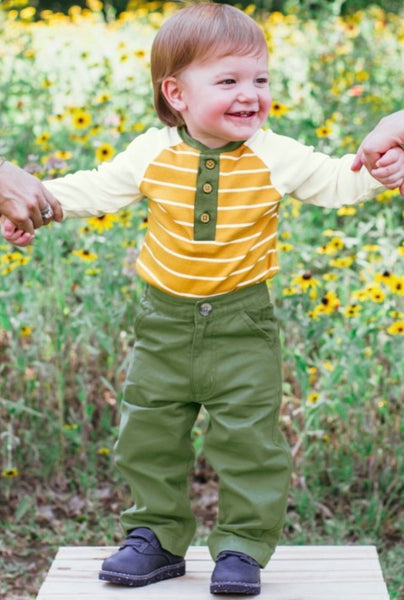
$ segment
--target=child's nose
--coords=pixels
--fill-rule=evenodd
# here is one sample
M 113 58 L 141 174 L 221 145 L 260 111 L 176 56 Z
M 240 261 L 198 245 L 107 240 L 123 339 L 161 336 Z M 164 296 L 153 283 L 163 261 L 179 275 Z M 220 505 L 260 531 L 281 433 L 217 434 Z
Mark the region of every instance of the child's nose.
M 257 92 L 253 86 L 249 86 L 247 85 L 245 86 L 244 86 L 239 90 L 238 97 L 239 100 L 244 102 L 254 100 L 257 98 Z

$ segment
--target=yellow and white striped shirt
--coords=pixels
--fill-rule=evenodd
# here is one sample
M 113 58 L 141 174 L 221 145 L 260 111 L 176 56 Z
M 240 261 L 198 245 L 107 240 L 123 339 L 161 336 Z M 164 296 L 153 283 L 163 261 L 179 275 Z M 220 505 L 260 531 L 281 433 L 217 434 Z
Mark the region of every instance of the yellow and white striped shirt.
M 359 174 L 349 170 L 354 155 L 347 155 L 341 159 L 331 158 L 287 137 L 260 130 L 248 141 L 231 143 L 219 149 L 209 149 L 190 137 L 185 131 L 176 128 L 152 129 L 138 137 L 110 163 L 105 163 L 96 170 L 83 171 L 44 183 L 61 203 L 65 217 L 84 217 L 114 212 L 143 198 L 148 198 L 148 230 L 137 263 L 137 271 L 144 280 L 168 294 L 192 298 L 207 297 L 232 291 L 273 277 L 278 269 L 276 242 L 280 199 L 287 193 L 303 201 L 326 207 L 334 207 L 358 203 L 373 196 L 384 188 L 363 169 Z

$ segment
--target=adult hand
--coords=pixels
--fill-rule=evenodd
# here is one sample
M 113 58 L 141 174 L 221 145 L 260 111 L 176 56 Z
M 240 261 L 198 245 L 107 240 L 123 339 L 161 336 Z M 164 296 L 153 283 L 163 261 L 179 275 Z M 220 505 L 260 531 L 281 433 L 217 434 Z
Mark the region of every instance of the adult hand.
M 403 146 L 404 142 L 404 110 L 400 110 L 381 119 L 374 129 L 367 135 L 360 145 L 356 154 L 355 158 L 351 167 L 353 171 L 358 171 L 363 165 L 370 171 L 377 168 L 377 163 L 381 156 L 391 148 Z M 400 193 L 404 195 L 404 181 L 400 187 Z
M 62 209 L 56 199 L 42 184 L 38 179 L 22 169 L 9 162 L 4 162 L 0 167 L 0 214 L 4 215 L 10 219 L 16 228 L 34 236 L 34 229 L 42 226 L 52 220 L 61 221 L 63 217 Z M 47 208 L 49 204 L 53 214 L 48 218 L 42 214 Z

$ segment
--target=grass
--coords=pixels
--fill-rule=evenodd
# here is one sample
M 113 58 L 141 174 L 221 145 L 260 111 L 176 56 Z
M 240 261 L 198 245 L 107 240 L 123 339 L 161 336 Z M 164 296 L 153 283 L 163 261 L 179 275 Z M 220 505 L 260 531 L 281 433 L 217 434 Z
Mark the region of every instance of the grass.
M 10 598 L 33 598 L 59 544 L 119 544 L 118 514 L 130 502 L 127 489 L 114 470 L 112 455 L 119 419 L 120 392 L 134 338 L 133 321 L 142 286 L 135 269 L 135 258 L 145 233 L 145 204 L 115 216 L 51 225 L 39 231 L 33 247 L 19 250 L 3 243 L 0 248 L 0 509 L 2 578 L 0 592 Z M 403 405 L 404 242 L 402 197 L 390 192 L 352 210 L 326 211 L 284 199 L 279 238 L 281 271 L 270 286 L 281 328 L 283 345 L 284 399 L 280 423 L 293 450 L 294 467 L 283 543 L 376 544 L 392 600 L 403 598 L 404 478 Z M 158 124 L 151 103 L 148 57 L 151 40 L 161 21 L 176 8 L 166 2 L 160 15 L 156 3 L 136 4 L 131 13 L 107 23 L 98 11 L 76 12 L 69 18 L 47 13 L 37 23 L 23 8 L 4 7 L 0 15 L 0 151 L 44 178 L 92 166 L 111 157 L 144 129 Z M 297 13 L 257 15 L 267 35 L 271 56 L 273 104 L 269 124 L 276 130 L 338 155 L 354 150 L 367 131 L 384 114 L 402 108 L 404 29 L 402 18 L 372 6 L 349 17 L 322 16 L 319 20 L 301 19 Z M 204 543 L 215 516 L 216 480 L 201 455 L 206 415 L 201 414 L 193 435 L 198 460 L 192 478 L 192 498 L 200 523 L 195 543 Z

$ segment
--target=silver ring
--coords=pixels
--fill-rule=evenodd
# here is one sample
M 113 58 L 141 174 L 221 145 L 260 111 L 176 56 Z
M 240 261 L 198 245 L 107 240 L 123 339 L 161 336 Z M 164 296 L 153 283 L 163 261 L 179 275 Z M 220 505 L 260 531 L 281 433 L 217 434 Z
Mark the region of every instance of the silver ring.
M 52 208 L 48 202 L 47 201 L 46 207 L 42 210 L 40 210 L 41 215 L 44 220 L 49 219 L 53 217 L 53 212 Z

